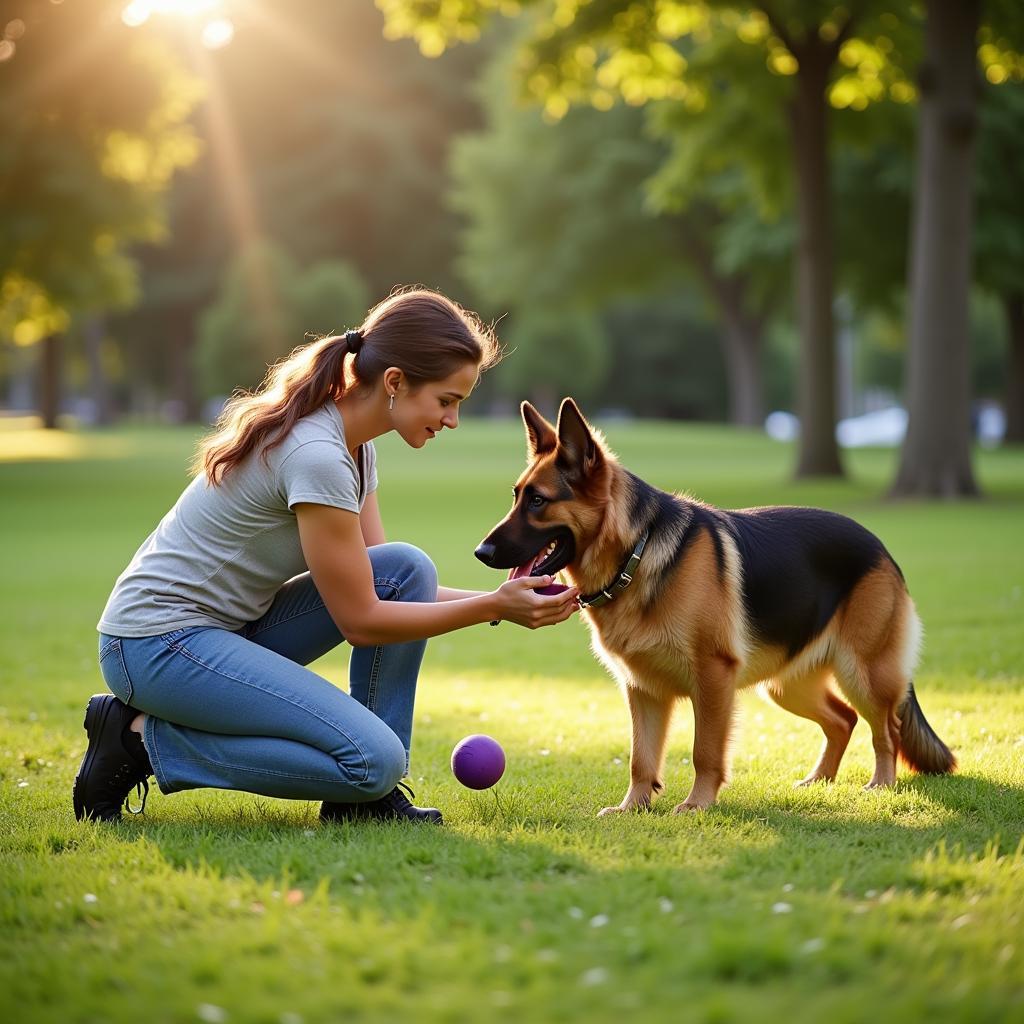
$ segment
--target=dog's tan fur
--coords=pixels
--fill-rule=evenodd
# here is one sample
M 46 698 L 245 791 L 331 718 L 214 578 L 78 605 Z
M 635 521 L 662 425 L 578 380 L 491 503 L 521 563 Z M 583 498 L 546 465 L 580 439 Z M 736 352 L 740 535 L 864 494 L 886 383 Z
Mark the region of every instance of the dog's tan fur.
M 819 724 L 826 738 L 819 760 L 801 784 L 834 780 L 859 713 L 870 725 L 876 762 L 868 787 L 888 786 L 895 780 L 898 753 L 923 770 L 951 770 L 938 754 L 932 763 L 916 748 L 910 756 L 901 746 L 899 710 L 906 700 L 921 633 L 918 617 L 897 567 L 886 561 L 862 576 L 814 640 L 791 656 L 783 648 L 759 643 L 744 610 L 742 561 L 730 531 L 718 528 L 719 554 L 709 529 L 702 530 L 672 565 L 677 538 L 653 535 L 631 585 L 607 605 L 584 610 L 595 653 L 622 685 L 632 718 L 630 785 L 621 802 L 601 814 L 647 808 L 663 786 L 663 762 L 671 714 L 679 698 L 689 698 L 694 708 L 693 787 L 676 812 L 703 809 L 714 803 L 728 775 L 728 752 L 736 691 L 759 684 L 780 707 Z M 625 499 L 628 476 L 595 430 L 590 432 L 596 447 L 568 499 L 554 502 L 535 517 L 537 528 L 566 525 L 576 539 L 575 557 L 564 571 L 583 593 L 597 591 L 614 579 L 637 536 Z M 528 483 L 545 492 L 567 494 L 565 474 L 557 459 L 565 443 L 535 411 L 524 409 L 532 460 L 517 484 L 520 494 Z M 834 692 L 833 685 L 849 700 L 849 705 Z

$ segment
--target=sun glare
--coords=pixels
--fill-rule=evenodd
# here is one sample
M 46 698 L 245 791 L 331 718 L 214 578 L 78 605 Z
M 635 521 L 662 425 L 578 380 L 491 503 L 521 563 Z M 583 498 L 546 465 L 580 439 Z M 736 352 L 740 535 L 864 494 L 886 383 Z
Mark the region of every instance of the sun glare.
M 204 46 L 209 49 L 218 49 L 230 43 L 234 35 L 234 25 L 226 18 L 217 18 L 207 23 L 202 30 L 201 39 Z
M 139 27 L 145 24 L 154 16 L 165 16 L 182 18 L 201 23 L 199 33 L 203 46 L 211 50 L 222 48 L 232 41 L 234 34 L 234 26 L 224 11 L 224 0 L 132 0 L 123 8 L 121 16 L 123 22 L 130 27 Z
M 143 24 L 153 15 L 172 15 L 186 17 L 202 17 L 210 14 L 222 7 L 222 0 L 132 0 L 122 11 L 122 21 L 133 27 Z

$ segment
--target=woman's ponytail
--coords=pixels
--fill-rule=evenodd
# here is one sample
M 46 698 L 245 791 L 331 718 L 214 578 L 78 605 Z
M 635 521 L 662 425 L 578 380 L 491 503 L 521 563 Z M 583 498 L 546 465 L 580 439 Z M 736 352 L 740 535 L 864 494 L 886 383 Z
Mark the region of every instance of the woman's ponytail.
M 232 469 L 255 449 L 261 447 L 264 460 L 272 448 L 281 441 L 296 421 L 341 395 L 346 377 L 344 362 L 351 352 L 347 335 L 324 338 L 295 350 L 290 356 L 272 366 L 257 392 L 237 392 L 226 404 L 214 428 L 214 433 L 201 443 L 193 467 L 196 472 L 204 472 L 209 483 L 216 484 Z
M 350 387 L 371 388 L 389 366 L 401 368 L 413 389 L 429 381 L 441 380 L 470 362 L 482 371 L 497 363 L 502 353 L 493 333 L 478 318 L 441 294 L 422 289 L 396 292 L 373 308 L 361 327 L 302 346 L 271 367 L 256 392 L 237 392 L 226 404 L 212 434 L 201 442 L 192 467 L 196 473 L 203 472 L 210 483 L 215 484 L 257 448 L 264 459 L 275 446 L 281 443 L 297 421 L 332 400 L 338 400 Z

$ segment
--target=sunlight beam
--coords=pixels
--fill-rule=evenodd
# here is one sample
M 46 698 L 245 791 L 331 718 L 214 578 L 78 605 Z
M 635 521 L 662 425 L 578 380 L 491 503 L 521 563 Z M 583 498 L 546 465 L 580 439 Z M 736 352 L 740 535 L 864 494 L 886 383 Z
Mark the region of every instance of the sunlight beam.
M 138 27 L 146 23 L 152 15 L 165 16 L 174 16 L 188 18 L 202 18 L 220 10 L 223 6 L 223 0 L 132 0 L 123 9 L 121 17 L 125 24 L 131 27 Z
M 297 56 L 308 66 L 329 74 L 337 74 L 341 62 L 337 51 L 311 37 L 294 21 L 281 16 L 278 12 L 256 1 L 246 7 L 246 18 L 277 41 L 281 46 Z
M 208 85 L 208 93 L 205 111 L 210 150 L 220 192 L 235 240 L 235 252 L 241 255 L 262 238 L 257 209 L 241 145 L 227 97 L 214 62 L 207 50 L 199 46 L 192 46 L 196 68 Z M 275 322 L 279 305 L 274 283 L 254 262 L 249 269 L 248 290 L 260 316 L 268 322 Z

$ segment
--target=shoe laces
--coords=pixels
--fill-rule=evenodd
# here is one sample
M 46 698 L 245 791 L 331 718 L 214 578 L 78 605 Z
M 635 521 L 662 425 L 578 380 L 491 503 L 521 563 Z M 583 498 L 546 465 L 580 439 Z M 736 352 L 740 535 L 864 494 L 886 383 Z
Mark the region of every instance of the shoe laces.
M 144 779 L 136 784 L 135 791 L 141 798 L 141 803 L 137 809 L 132 807 L 130 803 L 131 791 L 125 797 L 124 807 L 131 815 L 138 815 L 144 812 L 147 797 L 149 790 L 148 780 Z
M 391 793 L 385 798 L 391 806 L 397 810 L 405 810 L 415 805 L 411 802 L 415 799 L 415 794 L 409 785 L 403 782 L 399 782 Z
M 149 790 L 148 779 L 144 774 L 140 777 L 138 766 L 128 761 L 124 761 L 115 770 L 110 778 L 109 789 L 115 805 L 119 810 L 122 805 L 131 815 L 143 814 Z M 132 808 L 130 801 L 133 788 L 141 798 L 141 805 L 137 808 Z

